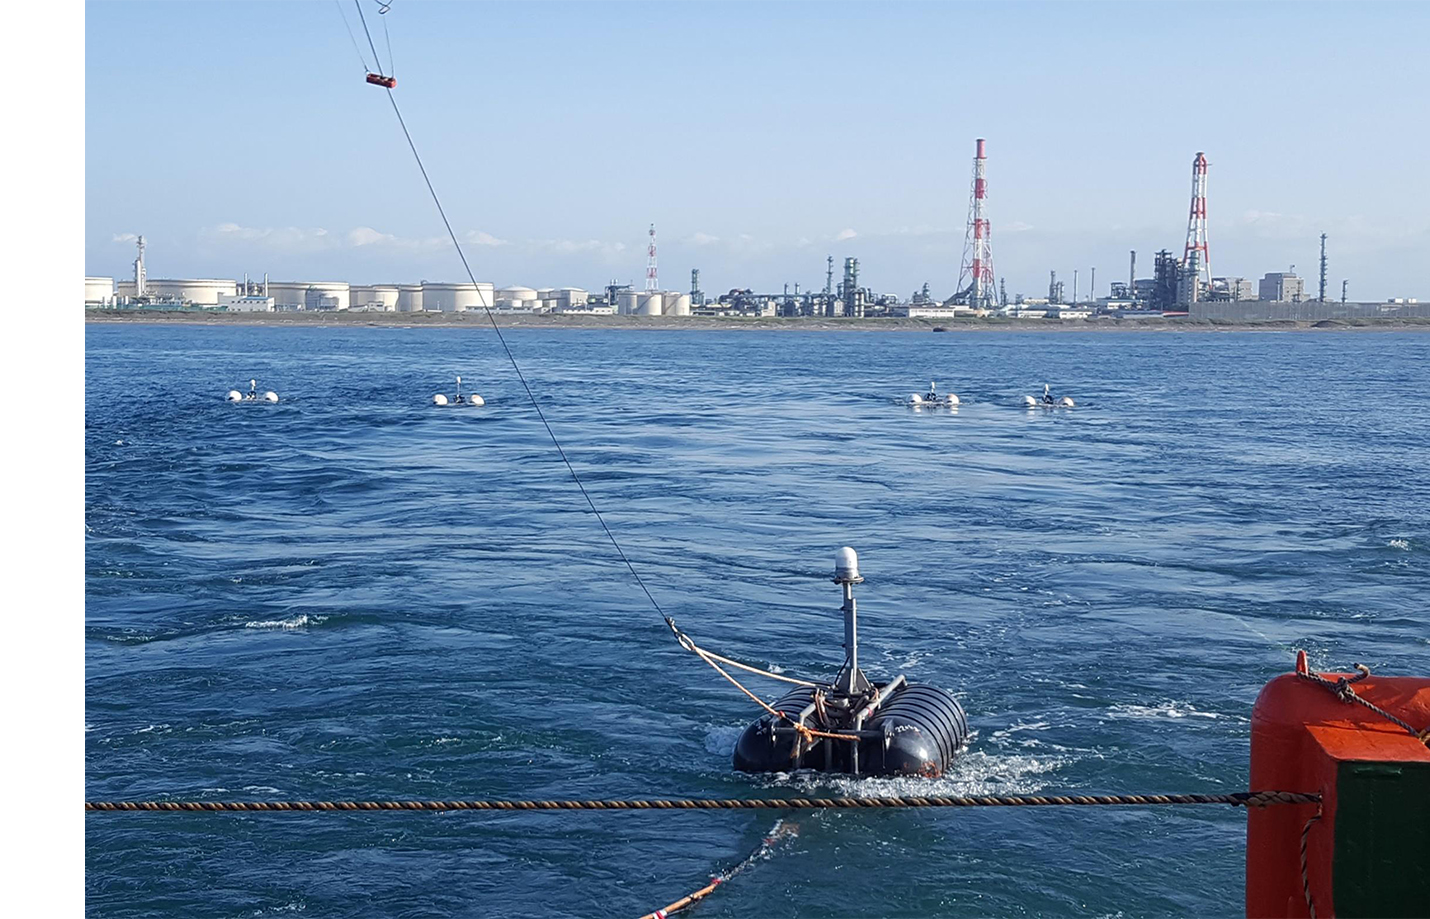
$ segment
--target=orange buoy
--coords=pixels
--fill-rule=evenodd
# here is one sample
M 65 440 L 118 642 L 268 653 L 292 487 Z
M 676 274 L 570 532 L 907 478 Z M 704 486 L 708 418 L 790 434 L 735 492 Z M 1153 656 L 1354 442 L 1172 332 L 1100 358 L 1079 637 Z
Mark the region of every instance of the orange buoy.
M 395 77 L 392 77 L 370 72 L 366 74 L 366 82 L 374 85 L 378 85 L 390 89 L 395 88 L 396 82 Z
M 1308 891 L 1319 919 L 1331 916 L 1416 916 L 1425 914 L 1425 866 L 1430 863 L 1430 746 L 1402 727 L 1354 701 L 1345 701 L 1331 688 L 1314 682 L 1301 651 L 1295 673 L 1280 675 L 1266 685 L 1254 705 L 1252 720 L 1250 788 L 1320 793 L 1322 804 L 1252 808 L 1248 816 L 1246 868 L 1246 916 L 1251 917 L 1309 917 Z M 1324 673 L 1332 682 L 1345 678 L 1355 694 L 1423 732 L 1430 723 L 1430 678 Z

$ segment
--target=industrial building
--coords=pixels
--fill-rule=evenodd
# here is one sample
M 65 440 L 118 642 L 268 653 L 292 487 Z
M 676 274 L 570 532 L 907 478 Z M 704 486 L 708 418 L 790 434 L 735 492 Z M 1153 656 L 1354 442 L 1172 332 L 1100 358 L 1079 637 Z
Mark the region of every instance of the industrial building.
M 220 294 L 217 305 L 221 309 L 231 312 L 273 312 L 276 308 L 274 298 L 266 293 L 245 293 L 233 295 Z
M 1300 303 L 1304 298 L 1304 280 L 1291 272 L 1272 272 L 1265 275 L 1259 283 L 1259 293 L 1257 299 L 1264 301 Z

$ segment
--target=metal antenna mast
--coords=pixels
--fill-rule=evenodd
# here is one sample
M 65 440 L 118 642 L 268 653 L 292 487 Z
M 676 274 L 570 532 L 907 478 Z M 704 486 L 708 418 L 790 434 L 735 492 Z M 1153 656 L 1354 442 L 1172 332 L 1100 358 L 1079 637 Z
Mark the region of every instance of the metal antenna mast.
M 659 291 L 657 267 L 656 231 L 653 222 L 649 230 L 648 258 L 645 287 L 646 292 L 654 292 Z
M 1184 269 L 1190 281 L 1194 294 L 1191 299 L 1200 299 L 1195 294 L 1199 285 L 1203 284 L 1209 293 L 1212 285 L 1207 234 L 1207 189 L 1208 163 L 1203 152 L 1198 152 L 1194 158 L 1192 170 L 1192 192 L 1187 235 L 1184 253 Z
M 963 256 L 955 301 L 977 308 L 993 309 L 997 305 L 994 292 L 994 271 L 991 250 L 990 228 L 986 213 L 986 163 L 985 140 L 981 138 L 976 140 L 976 153 L 973 163 L 973 173 L 970 195 L 969 217 Z
M 145 238 L 141 235 L 137 237 L 138 254 L 134 264 L 135 297 L 142 297 L 146 295 L 147 287 L 147 273 L 145 263 Z
M 1326 243 L 1327 236 L 1324 232 L 1320 237 L 1319 285 L 1319 302 L 1326 303 L 1327 269 Z

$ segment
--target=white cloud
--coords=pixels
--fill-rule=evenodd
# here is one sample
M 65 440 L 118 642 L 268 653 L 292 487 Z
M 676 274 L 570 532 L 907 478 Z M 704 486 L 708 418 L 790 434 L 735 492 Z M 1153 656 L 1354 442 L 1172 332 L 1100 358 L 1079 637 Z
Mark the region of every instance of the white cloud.
M 342 233 L 330 233 L 326 228 L 270 227 L 248 227 L 232 222 L 226 222 L 202 231 L 208 238 L 225 243 L 247 243 L 269 248 L 325 249 L 340 248 L 362 249 L 370 247 L 412 251 L 440 249 L 451 245 L 450 237 L 445 236 L 403 237 L 368 226 L 359 226 Z M 507 246 L 507 241 L 481 231 L 471 230 L 462 237 L 464 244 L 479 246 Z
M 482 231 L 470 230 L 464 235 L 464 240 L 472 245 L 487 246 L 503 246 L 509 244 L 506 240 L 498 238 L 488 233 Z
M 590 252 L 599 253 L 603 255 L 616 255 L 626 251 L 626 244 L 619 242 L 609 243 L 594 239 L 581 240 L 559 239 L 552 240 L 537 240 L 532 243 L 536 247 L 563 254 Z
M 396 237 L 391 234 L 382 233 L 370 227 L 363 226 L 350 230 L 347 235 L 348 244 L 355 247 L 359 247 L 381 243 L 390 243 L 396 241 Z
M 329 248 L 333 243 L 326 229 L 320 227 L 314 228 L 285 227 L 275 228 L 245 227 L 233 222 L 226 222 L 204 231 L 204 235 L 225 242 L 252 242 L 275 248 Z
M 837 233 L 833 240 L 835 242 L 839 242 L 849 240 L 858 236 L 857 232 L 851 228 L 847 228 Z
M 137 241 L 138 238 L 137 234 L 131 233 L 122 233 L 113 235 L 112 240 L 115 243 L 128 243 Z
M 719 237 L 701 232 L 697 232 L 685 240 L 688 244 L 699 246 L 711 245 L 720 241 Z

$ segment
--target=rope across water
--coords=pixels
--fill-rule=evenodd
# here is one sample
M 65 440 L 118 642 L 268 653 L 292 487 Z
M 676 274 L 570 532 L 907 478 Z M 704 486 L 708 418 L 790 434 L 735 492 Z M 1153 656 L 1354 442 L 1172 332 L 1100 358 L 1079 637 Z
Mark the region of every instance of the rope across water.
M 1319 804 L 1320 794 L 1278 791 L 1263 791 L 1221 794 L 1036 795 L 717 799 L 695 798 L 679 799 L 372 801 L 85 801 L 86 812 L 246 812 L 279 813 L 341 812 L 562 811 L 705 810 L 777 810 L 1004 807 L 1221 805 L 1247 807 Z

